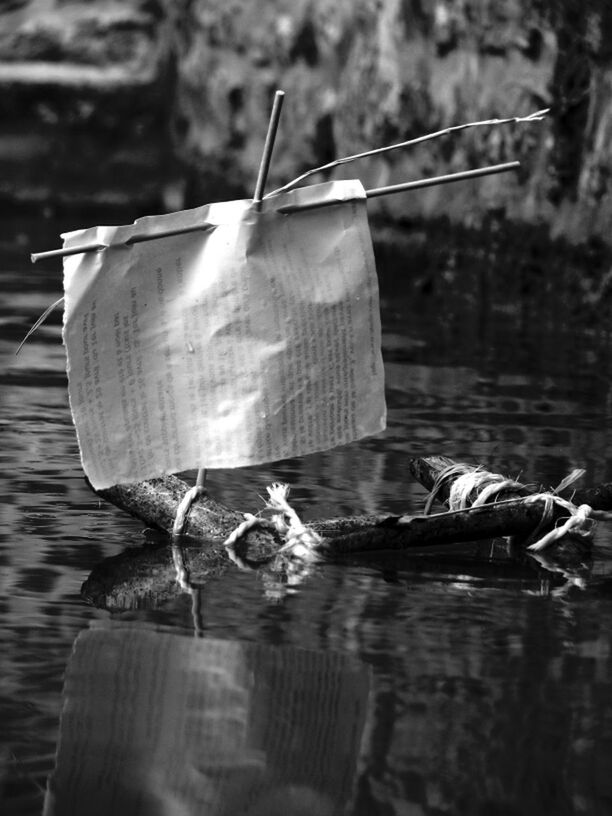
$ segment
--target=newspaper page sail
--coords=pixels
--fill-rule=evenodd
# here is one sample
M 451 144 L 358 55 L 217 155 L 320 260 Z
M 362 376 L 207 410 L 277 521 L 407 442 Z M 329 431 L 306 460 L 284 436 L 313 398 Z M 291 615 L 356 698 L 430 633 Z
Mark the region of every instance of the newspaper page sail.
M 364 189 L 358 180 L 329 182 L 278 195 L 259 204 L 244 200 L 216 203 L 195 209 L 140 219 L 130 226 L 90 228 L 63 235 L 65 249 L 93 242 L 105 249 L 64 258 L 65 311 L 63 336 L 66 347 L 70 403 L 85 473 L 96 490 L 194 468 L 233 468 L 299 456 L 344 444 L 384 430 L 386 421 L 378 288 Z

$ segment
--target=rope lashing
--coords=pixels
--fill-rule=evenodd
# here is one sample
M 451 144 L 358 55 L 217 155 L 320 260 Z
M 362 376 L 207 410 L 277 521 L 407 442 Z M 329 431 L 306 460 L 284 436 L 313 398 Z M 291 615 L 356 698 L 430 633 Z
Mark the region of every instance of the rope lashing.
M 271 529 L 276 530 L 275 525 L 269 520 L 246 512 L 244 515 L 245 520 L 236 527 L 224 542 L 224 546 L 230 559 L 240 568 L 246 570 L 250 569 L 248 563 L 237 553 L 236 548 L 237 543 L 252 529 L 256 528 Z
M 289 486 L 285 484 L 275 483 L 267 487 L 268 497 L 264 511 L 270 511 L 274 514 L 268 519 L 250 514 L 245 514 L 245 521 L 238 525 L 226 540 L 224 544 L 230 558 L 240 565 L 241 559 L 237 556 L 235 548 L 240 539 L 255 527 L 271 528 L 277 531 L 285 540 L 278 553 L 304 561 L 310 561 L 317 560 L 316 550 L 322 541 L 321 537 L 314 531 L 302 523 L 294 509 L 288 503 Z
M 425 515 L 429 515 L 434 502 L 445 482 L 457 477 L 467 474 L 473 474 L 482 470 L 481 468 L 477 468 L 461 463 L 456 463 L 444 469 L 437 475 L 426 502 L 423 513 Z
M 285 543 L 278 552 L 303 560 L 313 559 L 314 552 L 322 542 L 322 538 L 313 530 L 302 523 L 294 509 L 288 503 L 289 488 L 287 484 L 275 483 L 267 489 L 269 497 L 266 507 L 270 510 L 279 512 L 271 518 L 280 534 L 285 536 Z
M 527 547 L 529 551 L 540 552 L 553 544 L 564 536 L 570 534 L 588 538 L 592 535 L 596 522 L 592 515 L 592 508 L 586 504 L 577 506 L 549 493 L 534 494 L 528 501 L 545 499 L 545 506 L 543 520 L 539 526 L 548 523 L 552 517 L 554 506 L 560 507 L 566 510 L 570 515 L 562 524 L 554 528 L 539 539 Z M 544 515 L 548 517 L 544 522 Z
M 451 511 L 466 509 L 470 506 L 477 506 L 488 502 L 503 491 L 516 492 L 526 489 L 524 485 L 515 481 L 487 471 L 480 467 L 475 467 L 461 463 L 456 463 L 444 469 L 438 474 L 427 500 L 424 510 L 424 515 L 429 515 L 434 501 L 445 482 L 454 479 L 449 491 L 448 505 Z M 473 493 L 477 494 L 470 502 L 470 498 Z
M 182 535 L 187 519 L 188 514 L 193 504 L 199 496 L 206 492 L 204 487 L 196 484 L 186 492 L 177 509 L 172 531 L 172 536 L 177 537 Z
M 477 470 L 471 473 L 467 473 L 457 479 L 451 487 L 449 494 L 449 510 L 461 510 L 471 506 L 479 506 L 491 501 L 502 492 L 518 492 L 525 487 L 514 480 L 506 479 L 500 475 Z M 473 501 L 469 501 L 470 494 L 476 491 L 479 491 Z
M 479 506 L 489 503 L 501 503 L 494 500 L 502 493 L 524 493 L 526 485 L 498 474 L 488 472 L 481 467 L 475 467 L 461 463 L 456 463 L 444 469 L 438 474 L 426 503 L 424 514 L 429 515 L 434 500 L 444 484 L 450 480 L 455 479 L 449 490 L 448 503 L 450 511 L 457 511 Z M 563 522 L 527 547 L 530 552 L 540 552 L 569 534 L 589 538 L 594 531 L 596 513 L 586 504 L 578 506 L 556 495 L 556 491 L 563 489 L 582 475 L 585 471 L 576 469 L 561 484 L 555 491 L 534 493 L 523 497 L 526 503 L 543 503 L 543 512 L 539 523 L 533 532 L 531 537 L 536 537 L 540 530 L 551 523 L 556 509 L 564 510 L 569 516 L 558 520 Z
M 245 520 L 238 525 L 224 542 L 224 547 L 234 547 L 235 545 L 247 532 L 255 527 L 269 526 L 270 522 L 267 520 L 249 513 L 244 514 Z

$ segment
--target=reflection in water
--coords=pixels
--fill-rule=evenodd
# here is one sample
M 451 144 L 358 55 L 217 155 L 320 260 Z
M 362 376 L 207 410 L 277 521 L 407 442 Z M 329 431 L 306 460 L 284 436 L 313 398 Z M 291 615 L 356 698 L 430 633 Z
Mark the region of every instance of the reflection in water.
M 397 650 L 391 674 L 377 685 L 374 700 L 374 730 L 356 813 L 460 814 L 464 816 L 540 816 L 544 814 L 586 814 L 604 816 L 612 811 L 612 787 L 609 770 L 612 730 L 609 696 L 612 673 L 609 632 L 598 626 L 576 644 L 578 620 L 536 599 L 515 607 L 516 619 L 500 613 L 498 621 L 482 614 L 489 607 L 465 596 L 469 611 L 449 603 L 448 614 L 464 617 L 464 623 L 450 624 L 440 642 L 439 622 L 406 627 L 404 643 Z M 392 646 L 387 638 L 370 647 L 384 652 Z
M 124 627 L 87 629 L 77 637 L 66 674 L 57 764 L 49 783 L 45 816 L 109 816 L 176 816 L 180 814 L 271 816 L 331 816 L 342 813 L 351 799 L 368 702 L 369 672 L 352 659 L 340 655 L 203 638 L 189 638 L 170 633 Z
M 311 583 L 280 606 L 265 607 L 261 584 L 245 573 L 248 587 L 229 571 L 212 577 L 199 592 L 199 619 L 192 621 L 189 597 L 179 589 L 171 606 L 169 597 L 149 595 L 149 603 L 161 605 L 169 619 L 210 632 L 233 631 L 257 643 L 281 640 L 280 655 L 305 645 L 333 656 L 335 649 L 350 652 L 372 669 L 371 704 L 355 796 L 347 812 L 357 816 L 418 814 L 454 815 L 573 813 L 606 814 L 612 798 L 605 761 L 612 748 L 612 719 L 608 702 L 612 671 L 610 583 L 604 580 L 579 591 L 572 605 L 550 593 L 551 565 L 546 564 L 547 579 L 534 572 L 533 564 L 510 560 L 496 549 L 488 553 L 480 546 L 434 558 L 389 556 L 387 566 L 380 555 L 340 567 L 318 567 Z M 129 604 L 126 591 L 107 596 Z M 296 730 L 295 739 L 301 743 L 305 737 Z M 99 687 L 94 693 L 99 698 L 106 692 Z M 610 573 L 610 561 L 601 566 Z
M 409 569 L 414 576 L 425 574 L 428 580 L 438 573 L 445 575 L 456 573 L 483 586 L 515 586 L 525 593 L 560 594 L 574 587 L 586 589 L 594 566 L 590 549 L 583 547 L 579 541 L 570 542 L 559 555 L 552 552 L 542 554 L 526 553 L 522 547 L 511 544 L 502 538 L 488 541 L 425 548 L 420 552 L 413 550 L 402 551 L 392 550 L 349 554 L 334 561 L 348 568 L 365 566 L 389 579 Z M 210 569 L 210 559 L 201 547 L 166 546 L 132 548 L 96 564 L 81 588 L 83 598 L 99 608 L 114 612 L 167 608 L 183 596 L 190 598 L 192 623 L 195 632 L 200 633 L 206 627 L 202 615 L 202 605 L 213 581 L 236 570 L 228 558 L 214 569 Z M 321 578 L 313 565 L 302 566 L 298 561 L 294 571 L 279 568 L 275 563 L 251 567 L 248 571 L 258 583 L 260 596 L 269 602 L 281 602 L 288 593 L 297 591 L 302 582 Z M 610 570 L 604 565 L 600 565 L 607 575 Z M 601 576 L 596 576 L 597 583 L 601 583 Z M 176 565 L 180 557 L 180 570 Z

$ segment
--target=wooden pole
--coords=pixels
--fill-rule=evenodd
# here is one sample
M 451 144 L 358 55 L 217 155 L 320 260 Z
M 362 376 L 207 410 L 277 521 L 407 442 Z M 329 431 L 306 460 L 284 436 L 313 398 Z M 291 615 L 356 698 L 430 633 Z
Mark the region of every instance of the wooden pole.
M 465 180 L 502 173 L 518 169 L 521 166 L 519 160 L 506 163 L 449 174 L 431 178 L 418 180 L 387 186 L 371 189 L 366 192 L 367 198 L 371 198 L 403 192 Z
M 265 186 L 270 165 L 284 97 L 284 92 L 281 90 L 277 90 L 275 95 L 263 152 L 259 168 L 253 199 L 254 203 L 260 203 L 263 198 Z
M 269 169 L 281 112 L 284 95 L 283 90 L 277 90 L 275 95 L 262 156 L 260 163 L 254 194 L 253 201 L 256 205 L 261 203 Z M 196 484 L 196 488 L 203 489 L 206 481 L 207 472 L 205 468 L 200 468 L 197 473 Z
M 518 169 L 520 162 L 515 161 L 506 163 L 449 174 L 441 176 L 423 179 L 367 190 L 365 194 L 367 199 L 445 184 L 488 175 L 493 175 Z M 324 201 L 311 204 L 298 204 L 279 207 L 276 212 L 287 214 L 326 207 L 338 203 L 333 201 Z
M 366 197 L 371 198 L 403 192 L 490 175 L 517 170 L 521 162 L 514 161 L 497 165 L 469 170 L 441 176 L 411 181 L 385 187 L 375 188 L 366 191 Z M 32 263 L 39 260 L 66 256 L 80 253 L 100 250 L 107 247 L 97 244 L 92 244 L 66 249 L 58 249 L 31 254 Z M 289 205 L 277 209 L 277 213 L 288 214 L 331 205 L 336 202 L 325 202 L 306 205 Z M 160 238 L 181 233 L 193 232 L 201 227 L 190 227 L 170 232 L 161 232 L 154 235 L 144 236 L 134 239 L 133 243 Z M 258 188 L 252 201 L 259 203 L 261 199 L 256 198 Z

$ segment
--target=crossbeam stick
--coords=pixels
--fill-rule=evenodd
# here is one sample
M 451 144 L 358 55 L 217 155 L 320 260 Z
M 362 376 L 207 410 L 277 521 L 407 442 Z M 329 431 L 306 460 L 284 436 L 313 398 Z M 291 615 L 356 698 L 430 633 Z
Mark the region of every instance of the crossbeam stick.
M 517 170 L 520 166 L 519 160 L 506 163 L 423 179 L 367 190 L 366 195 L 367 199 L 455 182 L 490 175 Z M 89 244 L 69 248 L 46 251 L 32 254 L 31 258 L 33 262 L 43 259 L 62 257 L 105 249 L 107 245 Z M 280 208 L 276 212 L 287 214 L 337 204 L 332 200 L 311 204 L 288 205 Z M 136 243 L 183 233 L 194 232 L 203 227 L 192 226 L 184 229 L 157 233 L 153 235 L 142 236 L 132 239 L 131 243 Z
M 516 170 L 520 165 L 519 160 L 506 163 L 449 174 L 441 176 L 411 181 L 383 187 L 375 188 L 366 191 L 366 197 L 369 199 L 381 196 L 393 194 L 465 180 L 490 175 Z M 333 201 L 323 201 L 310 204 L 303 204 L 289 205 L 278 208 L 277 212 L 288 214 L 328 206 L 337 203 Z

